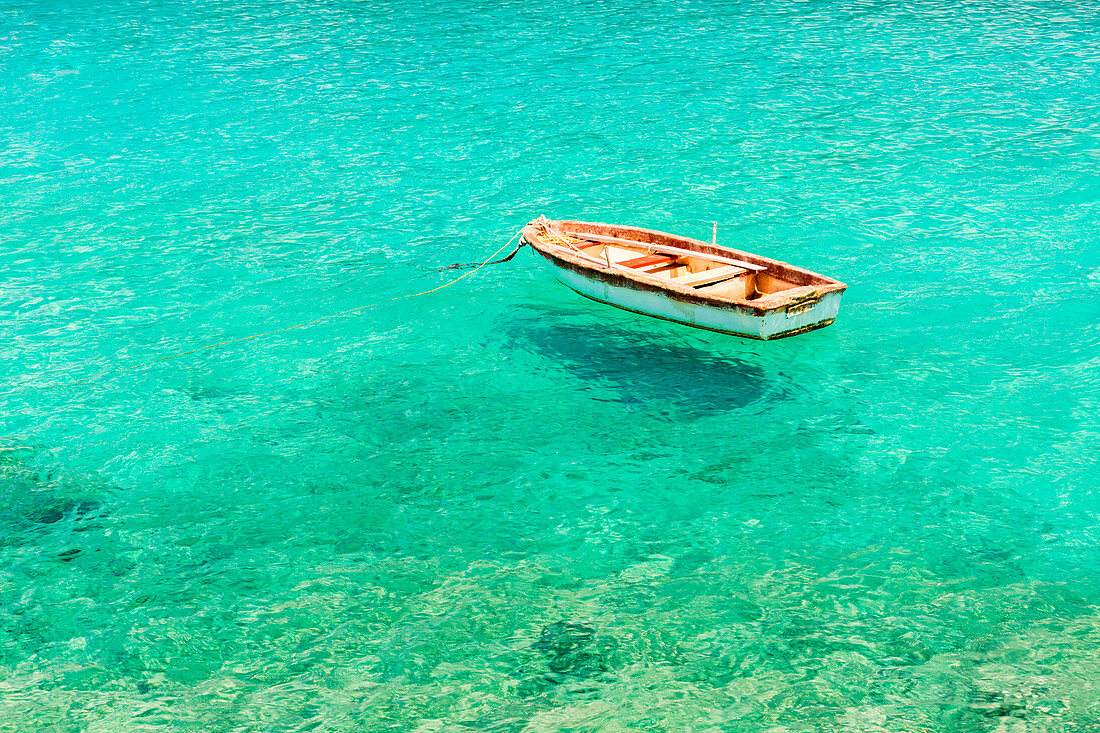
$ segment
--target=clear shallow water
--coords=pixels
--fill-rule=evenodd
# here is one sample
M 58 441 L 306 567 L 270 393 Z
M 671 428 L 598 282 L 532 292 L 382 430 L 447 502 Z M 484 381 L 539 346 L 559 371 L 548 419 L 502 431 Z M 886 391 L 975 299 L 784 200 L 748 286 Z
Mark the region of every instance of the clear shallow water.
M 1100 323 L 1098 19 L 1095 4 L 661 3 L 644 5 L 507 4 L 485 11 L 341 2 L 15 3 L 0 8 L 0 311 L 4 324 L 0 474 L 0 729 L 84 730 L 1100 731 L 1100 568 L 1097 446 L 1100 438 Z M 851 285 L 835 327 L 768 345 L 708 334 L 600 307 L 565 291 L 527 253 L 441 292 L 277 336 L 79 384 L 68 383 L 115 367 L 435 286 L 453 275 L 433 268 L 486 256 L 526 221 L 540 214 L 641 224 L 705 238 L 717 218 L 723 242 L 825 271 Z

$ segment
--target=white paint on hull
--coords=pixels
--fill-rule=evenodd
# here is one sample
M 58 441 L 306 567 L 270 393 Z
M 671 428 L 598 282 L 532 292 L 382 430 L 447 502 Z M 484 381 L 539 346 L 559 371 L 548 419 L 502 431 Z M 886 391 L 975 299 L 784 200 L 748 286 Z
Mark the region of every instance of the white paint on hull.
M 800 313 L 788 314 L 783 310 L 769 311 L 757 316 L 735 309 L 725 309 L 702 303 L 689 303 L 664 296 L 658 292 L 642 291 L 616 285 L 586 277 L 561 267 L 550 261 L 556 277 L 566 286 L 580 294 L 611 305 L 648 315 L 706 329 L 726 332 L 753 338 L 769 339 L 794 331 L 803 331 L 834 320 L 839 310 L 842 292 L 827 293 L 820 301 Z

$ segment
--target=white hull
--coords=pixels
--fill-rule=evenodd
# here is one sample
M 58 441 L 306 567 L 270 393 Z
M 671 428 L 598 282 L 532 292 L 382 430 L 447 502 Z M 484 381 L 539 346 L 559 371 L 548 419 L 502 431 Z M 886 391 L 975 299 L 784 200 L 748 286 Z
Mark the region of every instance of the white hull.
M 800 333 L 830 324 L 837 317 L 843 292 L 828 292 L 818 301 L 808 307 L 769 311 L 758 314 L 731 304 L 730 309 L 672 299 L 660 293 L 623 287 L 584 276 L 550 262 L 558 280 L 579 294 L 604 303 L 635 312 L 700 328 L 760 339 L 770 339 Z

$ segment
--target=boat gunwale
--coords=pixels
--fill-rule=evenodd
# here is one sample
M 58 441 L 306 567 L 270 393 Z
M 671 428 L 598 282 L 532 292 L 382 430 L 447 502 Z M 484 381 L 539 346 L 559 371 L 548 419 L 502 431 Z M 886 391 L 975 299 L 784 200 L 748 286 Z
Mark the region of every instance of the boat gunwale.
M 622 269 L 609 267 L 589 261 L 580 254 L 540 241 L 533 221 L 523 228 L 523 239 L 544 257 L 554 264 L 586 277 L 622 287 L 664 294 L 676 300 L 693 304 L 703 304 L 728 310 L 748 310 L 759 316 L 802 304 L 808 295 L 816 301 L 830 293 L 846 291 L 846 284 L 827 276 L 777 260 L 719 245 L 710 244 L 684 236 L 637 227 L 571 220 L 548 220 L 548 224 L 559 232 L 566 229 L 582 234 L 610 235 L 637 241 L 639 245 L 651 244 L 677 246 L 706 255 L 738 258 L 767 267 L 766 274 L 783 279 L 792 274 L 799 280 L 811 280 L 807 284 L 763 296 L 752 301 L 696 291 L 671 281 L 667 283 Z M 624 233 L 649 237 L 651 241 L 624 236 Z M 812 294 L 805 293 L 805 287 L 812 287 Z

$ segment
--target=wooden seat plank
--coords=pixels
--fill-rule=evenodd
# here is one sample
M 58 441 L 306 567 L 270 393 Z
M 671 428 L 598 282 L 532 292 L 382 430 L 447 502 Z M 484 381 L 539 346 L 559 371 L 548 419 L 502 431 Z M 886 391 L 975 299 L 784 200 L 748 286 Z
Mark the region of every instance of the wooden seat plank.
M 677 257 L 659 254 L 650 254 L 639 257 L 619 262 L 618 264 L 626 267 L 634 268 L 649 267 L 647 266 L 666 264 L 674 261 Z
M 714 268 L 676 278 L 673 278 L 672 282 L 682 285 L 692 287 L 714 282 L 720 280 L 732 278 L 746 272 L 744 268 L 728 265 L 722 267 Z

